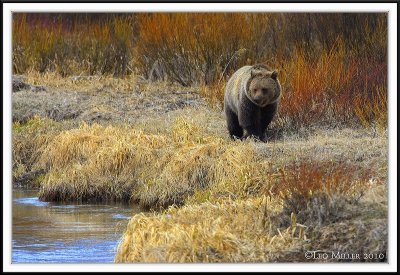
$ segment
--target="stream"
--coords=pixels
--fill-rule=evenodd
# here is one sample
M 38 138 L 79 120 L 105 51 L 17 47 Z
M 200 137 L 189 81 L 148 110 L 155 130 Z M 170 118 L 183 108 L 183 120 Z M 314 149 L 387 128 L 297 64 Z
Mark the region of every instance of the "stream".
M 67 204 L 43 202 L 37 198 L 38 190 L 13 189 L 12 218 L 12 263 L 113 263 L 117 247 L 129 220 L 136 213 L 142 212 L 139 207 L 117 204 Z

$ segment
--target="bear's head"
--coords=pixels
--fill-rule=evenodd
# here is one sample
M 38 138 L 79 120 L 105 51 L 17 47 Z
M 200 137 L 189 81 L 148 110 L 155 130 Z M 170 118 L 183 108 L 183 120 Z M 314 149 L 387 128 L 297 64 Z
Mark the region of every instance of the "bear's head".
M 277 77 L 279 73 L 275 70 L 271 71 L 266 66 L 260 65 L 256 65 L 251 68 L 250 77 L 247 83 L 246 95 L 252 102 L 258 106 L 263 107 L 267 105 L 275 102 L 279 100 L 281 95 L 281 87 Z

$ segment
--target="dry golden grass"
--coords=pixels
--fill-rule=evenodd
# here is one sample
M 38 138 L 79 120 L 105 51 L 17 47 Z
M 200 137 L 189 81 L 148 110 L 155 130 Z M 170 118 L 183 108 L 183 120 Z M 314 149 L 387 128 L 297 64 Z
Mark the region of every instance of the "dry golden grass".
M 186 88 L 165 82 L 160 82 L 155 85 L 139 78 L 127 77 L 122 79 L 104 76 L 99 79 L 95 78 L 85 78 L 75 81 L 68 78 L 63 78 L 53 73 L 42 74 L 32 73 L 26 77 L 29 84 L 39 83 L 46 87 L 46 91 L 22 91 L 13 93 L 13 121 L 24 123 L 36 115 L 50 118 L 57 121 L 65 121 L 74 122 L 76 126 L 82 121 L 89 123 L 95 122 L 105 125 L 122 123 L 127 124 L 138 124 L 140 120 L 145 123 L 154 118 L 168 120 L 175 111 L 182 110 L 192 107 L 201 108 L 207 113 L 206 103 L 199 95 L 194 88 Z M 202 116 L 206 114 L 199 112 Z
M 42 169 L 47 173 L 42 184 L 41 198 L 47 200 L 112 200 L 135 201 L 147 207 L 167 206 L 173 204 L 190 204 L 202 202 L 253 197 L 266 193 L 272 189 L 277 182 L 282 182 L 282 171 L 293 172 L 295 167 L 307 160 L 314 158 L 316 162 L 315 169 L 324 170 L 325 178 L 337 182 L 328 171 L 336 166 L 332 160 L 342 162 L 353 162 L 354 175 L 373 169 L 369 178 L 375 178 L 382 182 L 386 179 L 387 166 L 386 135 L 376 136 L 368 132 L 342 131 L 333 133 L 322 131 L 308 138 L 293 136 L 289 136 L 286 140 L 261 143 L 250 140 L 243 142 L 230 140 L 225 133 L 226 129 L 208 127 L 217 121 L 209 121 L 209 116 L 197 116 L 193 119 L 193 112 L 200 112 L 204 110 L 177 112 L 175 116 L 169 118 L 170 122 L 155 119 L 136 127 L 122 124 L 111 126 L 83 123 L 76 129 L 73 124 L 57 123 L 51 120 L 32 120 L 22 127 L 15 123 L 14 148 L 14 176 L 16 177 L 32 170 Z M 313 178 L 313 174 L 305 173 L 302 178 Z M 223 119 L 216 115 L 215 119 Z M 31 124 L 37 127 L 29 128 Z M 321 166 L 317 163 L 327 163 Z
M 388 104 L 387 87 L 381 86 L 375 87 L 375 92 L 368 98 L 364 98 L 361 96 L 355 100 L 354 111 L 362 125 L 367 128 L 372 126 L 375 129 L 379 131 L 385 131 L 388 127 Z
M 111 75 L 91 75 L 79 74 L 75 76 L 65 77 L 56 72 L 50 72 L 40 73 L 34 70 L 31 70 L 25 74 L 27 82 L 36 85 L 43 85 L 48 87 L 52 90 L 62 88 L 63 90 L 78 91 L 88 93 L 98 91 L 106 87 L 112 87 L 114 92 L 132 92 L 140 83 L 140 79 L 136 75 L 132 75 L 116 78 Z
M 304 257 L 304 253 L 309 250 L 337 251 L 338 247 L 352 251 L 374 253 L 386 253 L 386 245 L 387 231 L 383 231 L 377 236 L 370 233 L 374 226 L 385 229 L 387 205 L 380 208 L 372 207 L 368 204 L 369 200 L 363 201 L 351 208 L 349 203 L 344 200 L 340 201 L 346 205 L 338 210 L 347 210 L 345 218 L 338 221 L 332 220 L 327 226 L 317 227 L 305 226 L 298 221 L 294 213 L 288 215 L 289 226 L 280 227 L 273 215 L 282 211 L 282 206 L 279 199 L 263 196 L 256 198 L 241 200 L 226 200 L 214 203 L 209 202 L 193 205 L 188 205 L 181 208 L 172 207 L 160 214 L 138 214 L 132 217 L 119 245 L 115 261 L 119 263 L 163 263 L 218 263 L 299 262 L 311 262 Z M 340 243 L 334 240 L 339 237 Z M 372 190 L 383 188 L 373 187 Z M 341 235 L 337 230 L 343 230 Z
M 51 171 L 46 177 L 41 192 L 41 198 L 49 200 L 80 200 L 84 199 L 111 200 L 129 200 L 134 184 L 134 175 L 138 173 L 138 164 L 145 165 L 147 159 L 166 143 L 164 137 L 146 135 L 141 132 L 126 128 L 103 127 L 95 124 L 91 126 L 83 124 L 78 129 L 62 132 L 51 141 L 42 153 L 41 164 Z
M 55 135 L 63 129 L 66 129 L 71 126 L 68 124 L 62 124 L 57 123 L 52 120 L 36 116 L 26 123 L 22 124 L 18 122 L 13 123 L 12 132 L 12 136 L 13 140 L 12 145 L 12 151 L 13 159 L 12 166 L 14 180 L 24 176 L 24 174 L 30 173 L 34 174 L 42 168 L 37 164 L 41 155 L 40 153 L 49 142 L 53 139 Z
M 210 105 L 216 108 L 221 109 L 223 108 L 223 104 L 225 87 L 226 82 L 220 79 L 217 83 L 209 85 L 204 85 L 200 88 L 199 92 L 201 96 L 205 98 Z
M 232 197 L 239 198 L 254 194 L 268 181 L 268 161 L 259 159 L 252 148 L 250 142 L 244 143 L 227 140 L 214 135 L 202 135 L 201 127 L 182 118 L 176 120 L 169 135 L 146 134 L 129 126 L 119 127 L 82 124 L 79 128 L 61 132 L 40 151 L 39 165 L 48 171 L 42 186 L 40 197 L 45 200 L 109 200 L 138 201 L 141 205 L 149 207 L 166 206 L 173 204 L 182 204 L 186 198 L 194 194 L 193 200 L 203 201 L 211 197 Z
M 201 262 L 205 263 L 216 262 L 262 262 L 269 261 L 284 249 L 289 249 L 304 242 L 304 234 L 300 239 L 298 234 L 292 234 L 292 227 L 274 235 L 270 235 L 265 229 L 263 214 L 267 197 L 254 199 L 232 201 L 228 200 L 220 203 L 205 203 L 198 205 L 184 207 L 180 209 L 172 207 L 162 214 L 142 214 L 136 215 L 131 219 L 117 253 L 116 262 L 147 262 L 192 263 Z M 276 204 L 269 202 L 268 211 L 277 211 Z

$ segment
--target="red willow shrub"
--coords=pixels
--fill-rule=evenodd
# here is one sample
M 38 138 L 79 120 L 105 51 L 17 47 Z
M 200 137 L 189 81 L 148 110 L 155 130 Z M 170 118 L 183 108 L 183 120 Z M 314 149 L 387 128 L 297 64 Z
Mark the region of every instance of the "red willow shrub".
M 278 126 L 297 127 L 326 123 L 387 127 L 387 14 L 328 14 L 240 13 L 155 13 L 150 14 L 56 14 L 14 14 L 13 19 L 13 73 L 22 74 L 32 70 L 41 72 L 55 71 L 64 76 L 78 74 L 112 74 L 117 77 L 137 72 L 151 79 L 160 78 L 187 86 L 201 85 L 200 92 L 211 102 L 221 106 L 224 90 L 224 84 L 229 76 L 240 67 L 247 64 L 264 63 L 280 71 L 280 79 L 284 90 L 279 113 L 275 121 Z

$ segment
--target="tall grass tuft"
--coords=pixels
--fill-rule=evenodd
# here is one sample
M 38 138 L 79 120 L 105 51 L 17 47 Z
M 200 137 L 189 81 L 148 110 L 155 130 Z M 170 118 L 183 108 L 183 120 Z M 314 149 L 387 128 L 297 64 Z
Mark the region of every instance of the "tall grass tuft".
M 150 135 L 126 126 L 118 127 L 82 124 L 79 128 L 60 132 L 42 148 L 37 165 L 48 171 L 43 182 L 40 195 L 41 199 L 53 201 L 87 200 L 137 202 L 146 207 L 164 207 L 173 204 L 180 205 L 187 199 L 204 201 L 205 196 L 196 196 L 196 192 L 211 189 L 210 196 L 229 197 L 233 194 L 237 197 L 245 197 L 257 194 L 266 178 L 263 174 L 268 167 L 264 161 L 260 163 L 249 144 L 237 144 L 212 135 L 200 136 L 201 127 L 185 119 L 178 119 L 173 126 L 171 135 Z

